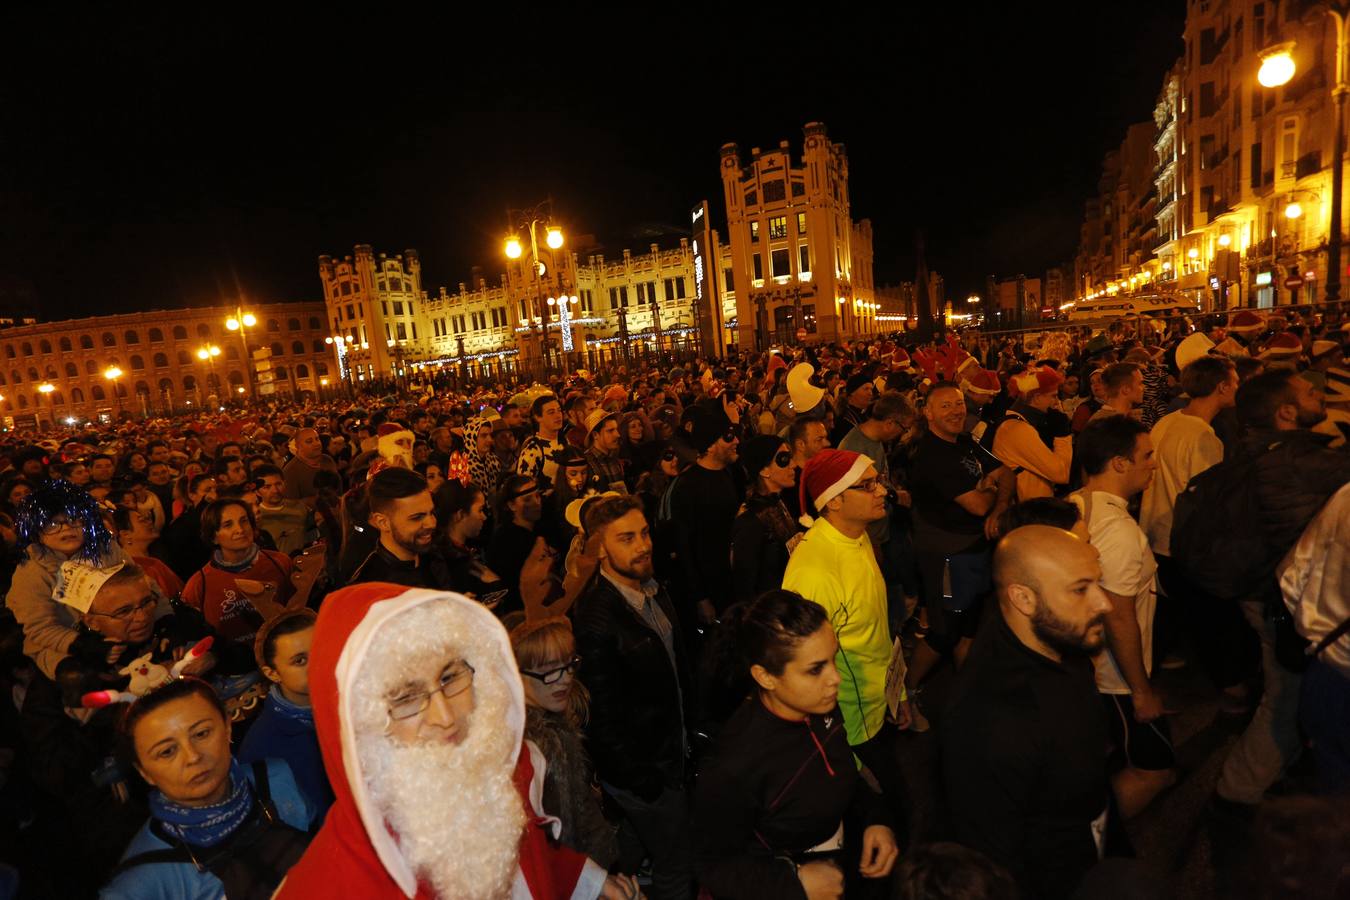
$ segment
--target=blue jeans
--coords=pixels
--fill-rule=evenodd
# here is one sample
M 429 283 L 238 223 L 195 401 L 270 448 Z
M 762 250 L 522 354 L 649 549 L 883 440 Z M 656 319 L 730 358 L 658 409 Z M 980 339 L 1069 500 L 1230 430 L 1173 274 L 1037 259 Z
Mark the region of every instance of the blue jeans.
M 1350 677 L 1321 660 L 1314 660 L 1303 674 L 1300 694 L 1299 721 L 1311 741 L 1322 793 L 1331 794 L 1350 789 Z

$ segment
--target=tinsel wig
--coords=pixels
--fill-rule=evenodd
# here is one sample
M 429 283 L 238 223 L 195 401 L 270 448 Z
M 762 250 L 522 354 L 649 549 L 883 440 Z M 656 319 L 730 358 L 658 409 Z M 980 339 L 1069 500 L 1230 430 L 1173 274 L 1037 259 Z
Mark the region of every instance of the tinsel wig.
M 65 515 L 70 521 L 80 521 L 84 538 L 83 545 L 74 558 L 85 560 L 97 566 L 107 554 L 112 544 L 112 536 L 103 519 L 103 507 L 85 490 L 65 480 L 53 480 L 39 486 L 24 500 L 19 509 L 16 522 L 16 528 L 21 548 L 31 544 L 40 545 L 43 532 L 57 516 Z

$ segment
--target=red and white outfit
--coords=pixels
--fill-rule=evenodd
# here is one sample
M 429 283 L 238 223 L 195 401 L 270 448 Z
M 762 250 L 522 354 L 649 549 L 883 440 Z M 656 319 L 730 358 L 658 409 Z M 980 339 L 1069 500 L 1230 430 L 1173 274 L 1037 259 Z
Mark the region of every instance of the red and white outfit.
M 522 741 L 525 717 L 524 690 L 506 632 L 490 610 L 459 594 L 368 582 L 337 591 L 325 601 L 317 621 L 308 669 L 315 724 L 325 767 L 336 798 L 313 842 L 277 891 L 276 900 L 308 900 L 338 895 L 365 898 L 436 898 L 431 887 L 419 879 L 378 807 L 362 773 L 351 701 L 356 677 L 377 632 L 398 615 L 426 602 L 453 603 L 475 628 L 491 636 L 495 656 L 477 676 L 498 678 L 507 685 L 510 699 L 504 721 L 482 725 L 509 728 L 513 734 L 514 784 L 527 816 L 510 896 L 514 900 L 591 900 L 598 897 L 608 873 L 592 860 L 555 842 L 561 823 L 541 810 L 545 760 L 536 746 Z

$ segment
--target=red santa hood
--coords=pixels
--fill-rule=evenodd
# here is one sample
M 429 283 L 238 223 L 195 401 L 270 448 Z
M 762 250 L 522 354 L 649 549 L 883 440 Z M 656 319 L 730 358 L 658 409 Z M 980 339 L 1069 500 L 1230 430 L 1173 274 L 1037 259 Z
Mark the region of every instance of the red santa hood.
M 345 588 L 327 596 L 316 624 L 309 666 L 309 682 L 316 729 L 325 768 L 336 799 L 318 833 L 301 861 L 291 871 L 276 896 L 285 899 L 332 896 L 337 885 L 343 895 L 357 897 L 418 896 L 419 882 L 369 793 L 360 768 L 351 707 L 351 685 L 376 634 L 397 615 L 425 603 L 449 603 L 476 628 L 491 636 L 492 658 L 470 661 L 478 672 L 490 671 L 508 685 L 509 707 L 502 725 L 514 734 L 510 761 L 518 767 L 526 712 L 523 689 L 507 633 L 492 613 L 480 604 L 459 594 L 370 582 Z M 527 777 L 527 783 L 542 779 L 543 765 L 538 766 Z

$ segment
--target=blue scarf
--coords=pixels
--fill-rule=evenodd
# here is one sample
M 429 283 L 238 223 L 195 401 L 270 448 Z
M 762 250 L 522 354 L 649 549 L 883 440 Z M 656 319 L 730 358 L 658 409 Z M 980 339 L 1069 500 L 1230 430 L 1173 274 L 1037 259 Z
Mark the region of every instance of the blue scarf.
M 311 730 L 315 727 L 312 707 L 302 707 L 291 702 L 284 697 L 279 686 L 274 684 L 271 689 L 269 697 L 277 712 L 286 719 L 305 726 Z
M 254 797 L 252 785 L 239 762 L 232 758 L 230 772 L 231 790 L 226 799 L 214 805 L 199 807 L 186 806 L 168 799 L 159 791 L 152 791 L 149 798 L 151 816 L 160 822 L 166 832 L 183 842 L 195 847 L 210 848 L 224 841 L 246 821 L 252 807 Z
M 244 572 L 251 568 L 255 563 L 260 551 L 259 545 L 254 543 L 243 561 L 236 563 L 227 563 L 224 559 L 222 551 L 218 548 L 213 552 L 212 559 L 214 566 L 225 571 L 236 574 Z

